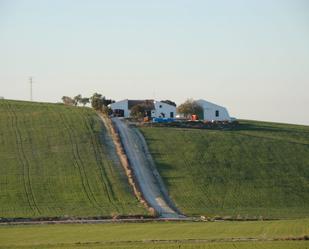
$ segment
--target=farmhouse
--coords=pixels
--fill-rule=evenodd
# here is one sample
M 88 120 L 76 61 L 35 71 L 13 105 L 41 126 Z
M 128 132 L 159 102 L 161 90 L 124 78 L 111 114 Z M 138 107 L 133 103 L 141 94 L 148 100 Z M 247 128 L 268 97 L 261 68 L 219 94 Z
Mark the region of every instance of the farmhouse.
M 110 107 L 117 116 L 124 117 L 130 117 L 130 115 L 132 107 L 138 104 L 143 104 L 149 106 L 149 110 L 151 110 L 146 115 L 152 118 L 174 118 L 176 113 L 176 107 L 172 105 L 160 101 L 152 100 L 130 100 L 126 99 L 111 104 L 109 105 Z
M 231 121 L 231 117 L 230 117 L 228 112 L 226 108 L 207 101 L 202 99 L 196 101 L 203 108 L 203 112 L 200 118 L 206 121 Z

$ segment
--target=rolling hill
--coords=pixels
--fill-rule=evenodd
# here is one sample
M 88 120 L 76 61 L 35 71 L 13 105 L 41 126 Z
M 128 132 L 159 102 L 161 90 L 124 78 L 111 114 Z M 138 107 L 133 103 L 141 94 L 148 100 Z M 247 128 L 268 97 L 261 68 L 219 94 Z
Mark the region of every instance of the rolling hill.
M 0 100 L 0 214 L 0 218 L 64 217 L 86 217 L 147 214 L 145 208 L 137 201 L 130 188 L 126 177 L 119 161 L 110 145 L 111 141 L 102 123 L 94 111 L 89 108 L 82 108 L 70 107 L 58 104 L 35 103 L 19 101 Z
M 186 215 L 194 215 L 219 216 L 245 218 L 294 218 L 309 217 L 309 127 L 293 125 L 248 121 L 242 121 L 234 130 L 205 130 L 157 127 L 145 127 L 141 128 L 157 166 L 171 197 L 179 209 Z M 93 109 L 70 107 L 59 104 L 35 103 L 19 101 L 0 100 L 0 218 L 77 217 L 108 217 L 118 215 L 147 215 L 147 211 L 137 200 L 133 194 L 123 170 L 113 148 L 110 136 Z
M 304 126 L 248 121 L 241 121 L 237 128 L 230 130 L 204 130 L 156 127 L 146 127 L 140 128 L 146 139 L 159 171 L 167 187 L 171 197 L 181 211 L 188 215 L 225 216 L 248 218 L 278 218 L 309 217 L 309 126 Z

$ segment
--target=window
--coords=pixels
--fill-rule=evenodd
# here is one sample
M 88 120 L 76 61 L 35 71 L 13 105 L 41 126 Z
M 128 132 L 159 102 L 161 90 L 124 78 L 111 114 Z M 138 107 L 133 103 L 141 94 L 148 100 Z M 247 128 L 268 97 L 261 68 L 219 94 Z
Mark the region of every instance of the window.
M 219 117 L 219 110 L 216 110 L 215 112 L 215 116 L 218 117 Z
M 159 105 L 159 108 L 162 108 L 162 105 Z
M 174 112 L 170 112 L 170 118 L 174 118 Z

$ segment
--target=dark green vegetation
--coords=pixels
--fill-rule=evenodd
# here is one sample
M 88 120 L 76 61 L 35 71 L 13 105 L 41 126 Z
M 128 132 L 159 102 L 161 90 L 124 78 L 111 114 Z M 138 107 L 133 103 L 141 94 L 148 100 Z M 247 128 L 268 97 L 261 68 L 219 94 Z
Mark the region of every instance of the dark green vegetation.
M 208 130 L 165 128 L 141 128 L 144 134 L 159 171 L 165 182 L 172 198 L 181 211 L 188 215 L 225 216 L 259 218 L 309 217 L 309 127 L 283 124 L 247 121 L 241 121 L 238 127 L 233 130 Z
M 241 248 L 259 248 L 263 249 L 278 248 L 308 248 L 309 243 L 305 241 L 266 241 L 275 239 L 282 240 L 305 237 L 309 232 L 309 219 L 301 220 L 264 221 L 250 222 L 209 222 L 205 223 L 179 222 L 178 223 L 172 222 L 128 224 L 93 224 L 55 225 L 9 226 L 0 226 L 0 248 L 64 248 L 137 248 L 214 248 L 218 249 Z M 247 240 L 259 240 L 254 242 Z
M 127 179 L 117 158 L 111 158 L 114 153 L 106 144 L 110 142 L 105 129 L 95 112 L 91 109 L 85 108 L 70 107 L 62 105 L 0 100 L 0 217 L 10 218 L 25 217 L 85 217 L 145 214 L 145 209 L 139 204 L 129 187 Z

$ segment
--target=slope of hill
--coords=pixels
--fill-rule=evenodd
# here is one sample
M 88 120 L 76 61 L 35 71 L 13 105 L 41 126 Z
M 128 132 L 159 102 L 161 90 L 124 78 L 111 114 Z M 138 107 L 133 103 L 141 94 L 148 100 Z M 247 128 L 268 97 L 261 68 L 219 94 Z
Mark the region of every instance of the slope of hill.
M 203 130 L 168 128 L 141 128 L 146 139 L 159 171 L 173 200 L 181 211 L 188 215 L 198 215 L 244 217 L 282 218 L 293 217 L 309 217 L 309 127 L 283 124 L 247 121 L 241 121 L 240 125 L 234 130 L 227 131 L 213 130 Z
M 111 141 L 103 125 L 94 111 L 88 108 L 79 108 L 53 104 L 32 103 L 19 101 L 0 100 L 0 217 L 10 218 L 19 217 L 85 217 L 146 214 L 145 210 L 134 197 L 122 168 L 115 154 L 108 145 Z

